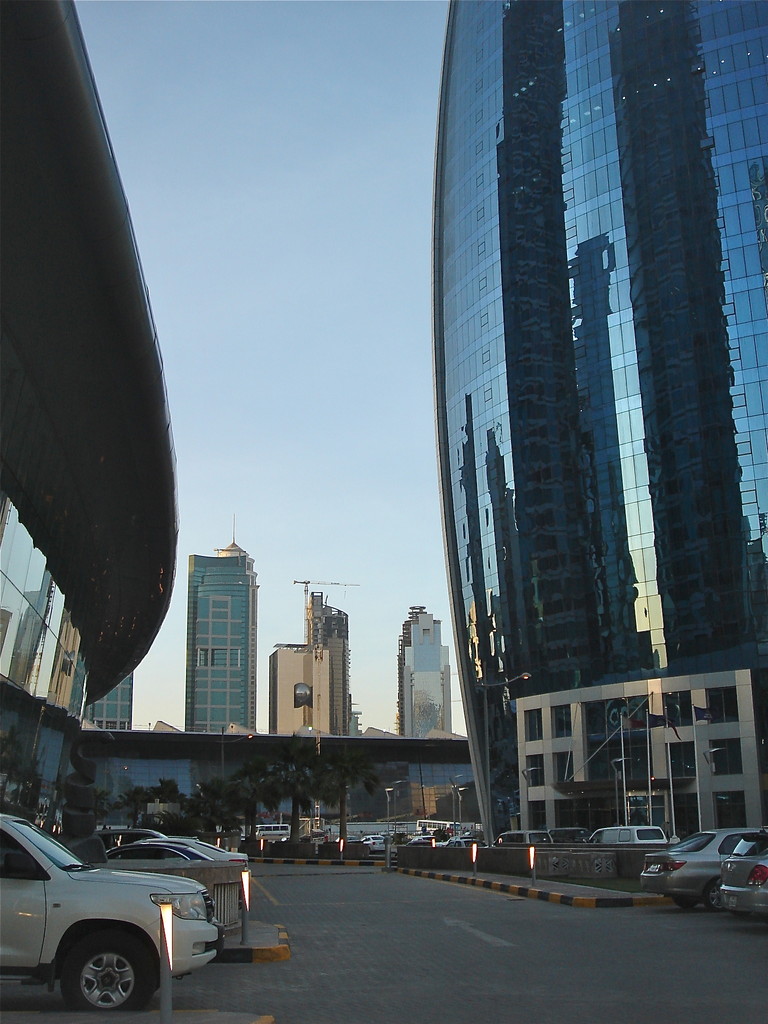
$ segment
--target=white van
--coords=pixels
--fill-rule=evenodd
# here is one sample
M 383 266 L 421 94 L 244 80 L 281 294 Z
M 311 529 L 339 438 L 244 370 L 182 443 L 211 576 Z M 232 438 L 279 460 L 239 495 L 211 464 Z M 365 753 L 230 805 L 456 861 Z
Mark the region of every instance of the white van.
M 592 844 L 613 845 L 634 844 L 645 845 L 667 844 L 669 840 L 663 830 L 656 826 L 614 826 L 596 830 L 586 842 Z
M 260 824 L 253 836 L 254 839 L 264 839 L 270 841 L 279 841 L 288 840 L 290 836 L 290 825 L 286 823 L 280 824 Z

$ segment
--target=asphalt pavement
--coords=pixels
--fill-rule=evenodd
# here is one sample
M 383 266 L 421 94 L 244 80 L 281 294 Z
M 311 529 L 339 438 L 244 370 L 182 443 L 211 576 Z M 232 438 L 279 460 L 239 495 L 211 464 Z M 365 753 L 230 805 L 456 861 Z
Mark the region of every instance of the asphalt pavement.
M 374 870 L 428 878 L 453 884 L 478 887 L 504 893 L 512 897 L 544 901 L 583 909 L 606 910 L 612 907 L 660 905 L 671 902 L 662 897 L 643 896 L 551 879 L 538 880 L 459 872 L 436 872 L 379 866 Z M 183 992 L 184 1009 L 171 1009 L 171 1024 L 279 1024 L 272 1015 L 226 1011 L 214 1008 L 224 1002 L 219 995 L 228 989 L 227 971 L 208 971 L 203 968 L 189 977 L 207 984 L 195 988 L 196 1008 L 190 1007 L 189 991 L 182 989 L 187 979 L 173 980 L 172 995 Z M 69 1012 L 64 1009 L 58 986 L 52 994 L 39 987 L 27 987 L 20 993 L 20 986 L 7 983 L 0 987 L 0 1018 L 3 1024 L 36 1024 L 41 1021 L 63 1024 L 96 1024 L 102 1019 L 98 1013 Z M 247 944 L 242 944 L 240 934 L 229 936 L 223 951 L 213 964 L 253 964 L 255 986 L 258 990 L 258 972 L 273 970 L 272 964 L 291 957 L 290 936 L 282 925 L 268 921 L 252 919 L 248 923 Z M 148 1010 L 119 1012 L 117 1024 L 166 1024 L 167 1015 L 161 1013 L 159 993 L 156 993 Z M 332 872 L 337 865 L 348 871 L 356 862 L 273 860 L 269 863 L 301 865 Z M 251 912 L 263 917 L 266 909 L 263 898 Z M 371 870 L 370 861 L 359 865 Z M 258 885 L 258 874 L 254 869 L 254 882 Z

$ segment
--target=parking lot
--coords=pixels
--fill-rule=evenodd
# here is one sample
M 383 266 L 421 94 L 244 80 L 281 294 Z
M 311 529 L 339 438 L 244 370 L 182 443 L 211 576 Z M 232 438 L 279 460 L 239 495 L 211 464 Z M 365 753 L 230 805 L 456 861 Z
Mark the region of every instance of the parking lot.
M 686 912 L 672 906 L 590 909 L 563 905 L 374 869 L 294 865 L 254 866 L 254 918 L 285 926 L 290 940 L 291 959 L 274 963 L 211 965 L 174 985 L 174 1011 L 180 1021 L 203 1021 L 203 1011 L 214 1013 L 221 1024 L 274 1020 L 275 1024 L 391 1024 L 392 1020 L 471 1024 L 480 1019 L 551 1024 L 647 1024 L 718 1024 L 735 1019 L 741 1024 L 765 1024 L 768 993 L 765 965 L 768 954 L 768 927 L 759 922 L 697 909 Z M 3 1024 L 32 1024 L 42 1010 L 48 1019 L 73 1020 L 63 1012 L 60 997 L 33 989 L 3 986 Z

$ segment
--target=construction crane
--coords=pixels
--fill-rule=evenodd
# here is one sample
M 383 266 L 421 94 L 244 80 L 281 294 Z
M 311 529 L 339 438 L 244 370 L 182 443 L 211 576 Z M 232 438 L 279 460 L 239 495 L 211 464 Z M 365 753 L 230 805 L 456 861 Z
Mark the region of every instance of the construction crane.
M 309 643 L 311 635 L 310 630 L 310 626 L 311 614 L 309 606 L 309 586 L 340 586 L 344 587 L 355 586 L 360 586 L 359 584 L 328 581 L 294 580 L 293 584 L 304 585 L 305 624 L 305 642 Z

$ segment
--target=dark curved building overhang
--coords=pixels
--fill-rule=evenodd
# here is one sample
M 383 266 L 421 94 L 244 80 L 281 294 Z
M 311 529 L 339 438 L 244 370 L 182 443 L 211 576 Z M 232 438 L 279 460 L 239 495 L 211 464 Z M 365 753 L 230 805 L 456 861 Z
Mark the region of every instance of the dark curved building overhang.
M 47 561 L 81 637 L 81 649 L 88 671 L 87 703 L 102 697 L 140 662 L 154 640 L 168 608 L 175 567 L 177 528 L 174 454 L 161 358 L 128 210 L 73 4 L 66 2 L 4 0 L 1 4 L 2 176 L 2 417 L 0 421 L 0 485 L 18 509 L 19 517 Z

